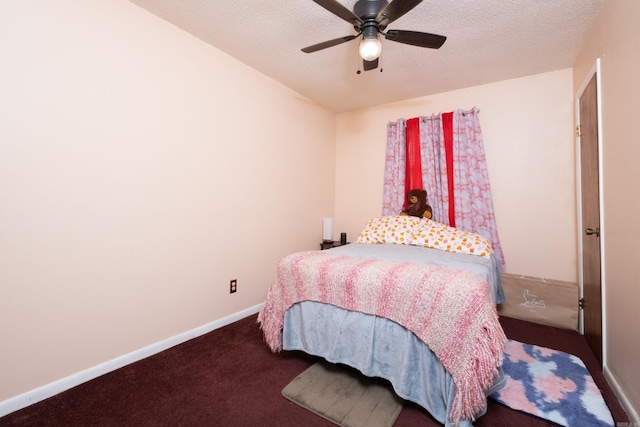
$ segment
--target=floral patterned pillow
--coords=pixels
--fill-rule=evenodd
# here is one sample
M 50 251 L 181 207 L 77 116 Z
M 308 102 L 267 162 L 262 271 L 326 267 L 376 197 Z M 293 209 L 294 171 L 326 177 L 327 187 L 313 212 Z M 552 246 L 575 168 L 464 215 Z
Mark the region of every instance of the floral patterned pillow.
M 493 252 L 491 242 L 487 239 L 477 234 L 460 230 L 435 221 L 424 219 L 413 229 L 413 237 L 410 244 L 443 250 L 450 252 L 455 252 L 490 257 Z
M 373 218 L 366 224 L 357 239 L 357 243 L 388 244 L 411 244 L 413 237 L 413 231 L 416 226 L 420 224 L 421 218 L 410 216 L 402 216 L 388 216 Z

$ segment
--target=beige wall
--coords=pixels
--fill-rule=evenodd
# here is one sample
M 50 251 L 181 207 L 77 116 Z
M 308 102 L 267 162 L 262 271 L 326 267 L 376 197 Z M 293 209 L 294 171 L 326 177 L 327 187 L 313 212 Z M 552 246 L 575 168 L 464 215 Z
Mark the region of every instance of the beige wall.
M 574 70 L 574 87 L 577 92 L 582 84 L 589 77 L 597 58 L 601 60 L 602 151 L 603 215 L 601 226 L 604 242 L 603 254 L 604 266 L 603 273 L 605 308 L 605 370 L 622 391 L 628 400 L 627 407 L 632 406 L 637 421 L 640 410 L 640 341 L 636 328 L 640 323 L 640 310 L 636 307 L 640 297 L 640 278 L 637 243 L 640 233 L 634 225 L 636 218 L 640 217 L 639 167 L 640 147 L 638 139 L 636 111 L 637 97 L 640 92 L 640 51 L 637 44 L 640 39 L 640 28 L 637 24 L 640 17 L 640 2 L 633 0 L 604 1 L 603 8 L 576 63 Z
M 125 0 L 0 2 L 0 319 L 0 401 L 261 303 L 281 255 L 297 250 L 316 249 L 321 237 L 321 217 L 334 214 L 335 115 Z M 238 293 L 229 295 L 229 279 L 238 279 Z
M 354 239 L 368 218 L 381 214 L 387 123 L 398 119 L 462 109 L 479 108 L 485 149 L 498 228 L 509 272 L 570 281 L 577 281 L 576 240 L 575 156 L 573 129 L 572 71 L 568 69 L 470 88 L 342 114 L 337 118 L 336 209 L 336 231 L 346 231 Z

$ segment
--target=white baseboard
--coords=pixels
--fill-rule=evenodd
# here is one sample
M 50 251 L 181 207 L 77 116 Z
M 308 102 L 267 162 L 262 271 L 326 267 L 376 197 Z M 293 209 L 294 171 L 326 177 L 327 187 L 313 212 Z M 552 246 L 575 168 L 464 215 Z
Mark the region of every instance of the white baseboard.
M 145 347 L 69 376 L 0 402 L 0 417 L 21 409 L 105 374 L 158 353 L 172 347 L 259 312 L 263 304 L 259 304 L 210 323 Z
M 603 373 L 609 384 L 616 395 L 621 405 L 627 414 L 632 426 L 640 426 L 640 417 L 636 409 L 632 405 L 628 399 L 625 392 L 621 388 L 619 383 L 616 378 L 608 368 L 607 366 L 604 366 Z

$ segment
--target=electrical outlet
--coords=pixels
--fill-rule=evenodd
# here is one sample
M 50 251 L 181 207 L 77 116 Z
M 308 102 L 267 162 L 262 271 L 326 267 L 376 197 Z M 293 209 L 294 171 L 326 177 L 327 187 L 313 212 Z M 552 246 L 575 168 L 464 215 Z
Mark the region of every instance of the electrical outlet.
M 234 279 L 230 280 L 230 293 L 235 293 L 237 290 L 237 279 Z

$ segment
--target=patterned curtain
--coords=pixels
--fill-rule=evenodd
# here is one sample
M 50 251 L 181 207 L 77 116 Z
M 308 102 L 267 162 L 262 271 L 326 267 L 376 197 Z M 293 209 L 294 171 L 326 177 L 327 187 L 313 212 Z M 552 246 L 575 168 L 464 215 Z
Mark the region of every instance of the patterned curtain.
M 401 119 L 393 123 L 389 123 L 387 127 L 387 143 L 383 195 L 383 203 L 382 216 L 398 215 L 403 209 L 405 197 L 406 162 L 405 158 L 406 154 L 405 145 L 405 121 Z
M 421 131 L 421 155 L 424 174 L 423 178 L 424 188 L 428 194 L 428 202 L 431 206 L 433 210 L 432 220 L 449 225 L 449 206 L 450 204 L 449 197 L 447 171 L 447 160 L 445 146 L 445 138 L 442 125 L 441 115 L 432 115 L 431 117 L 420 117 Z
M 433 210 L 433 220 L 456 227 L 461 230 L 477 233 L 490 240 L 492 243 L 500 271 L 506 271 L 506 265 L 497 230 L 480 125 L 478 117 L 478 110 L 474 109 L 466 111 L 462 110 L 420 118 L 420 155 L 422 162 L 422 180 L 428 195 L 428 202 Z M 396 215 L 403 210 L 405 196 L 405 182 L 406 156 L 405 119 L 388 124 L 385 175 L 383 194 L 383 215 Z

